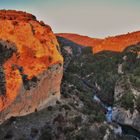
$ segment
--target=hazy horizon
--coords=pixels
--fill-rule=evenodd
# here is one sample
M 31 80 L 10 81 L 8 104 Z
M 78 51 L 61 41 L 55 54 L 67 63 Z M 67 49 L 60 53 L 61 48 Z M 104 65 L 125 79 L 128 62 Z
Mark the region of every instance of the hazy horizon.
M 31 13 L 37 17 L 37 19 L 42 20 L 47 24 L 49 24 L 52 28 L 55 33 L 74 33 L 78 34 L 85 35 L 96 38 L 103 38 L 108 36 L 112 36 L 140 30 L 140 20 L 139 16 L 140 10 L 140 1 L 138 0 L 85 0 L 70 0 L 72 1 L 66 0 L 26 0 L 22 1 L 16 0 L 12 0 L 12 3 L 7 0 L 0 0 L 0 9 L 12 9 L 25 11 Z

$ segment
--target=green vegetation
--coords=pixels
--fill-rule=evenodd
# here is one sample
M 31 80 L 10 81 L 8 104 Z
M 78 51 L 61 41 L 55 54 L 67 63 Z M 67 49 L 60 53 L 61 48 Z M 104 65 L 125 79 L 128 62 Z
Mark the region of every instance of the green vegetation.
M 140 86 L 140 77 L 135 76 L 131 76 L 130 80 L 132 83 L 134 87 L 139 88 Z
M 134 70 L 136 66 L 135 63 L 136 63 L 136 59 L 137 55 L 135 53 L 131 52 L 125 52 L 124 55 L 125 56 L 127 57 L 125 62 L 123 64 L 123 68 L 126 74 L 127 73 L 133 73 Z
M 83 102 L 84 106 L 85 107 L 80 108 L 81 113 L 82 113 L 88 116 L 89 122 L 89 123 L 102 122 L 105 120 L 105 111 L 101 105 L 96 102 L 95 103 L 92 99 L 93 95 L 93 87 L 95 87 L 96 82 L 100 89 L 98 92 L 98 95 L 103 102 L 107 105 L 113 105 L 114 103 L 114 92 L 117 81 L 122 83 L 118 83 L 124 90 L 124 94 L 121 98 L 119 102 L 116 103 L 119 104 L 126 109 L 131 111 L 131 113 L 134 109 L 134 103 L 135 99 L 133 94 L 130 89 L 130 85 L 129 81 L 131 82 L 133 87 L 138 89 L 140 84 L 140 60 L 137 56 L 137 54 L 135 50 L 135 46 L 134 46 L 130 48 L 125 50 L 124 52 L 120 53 L 108 51 L 103 51 L 93 55 L 91 48 L 89 47 L 82 48 L 82 53 L 77 55 L 77 51 L 75 48 L 75 52 L 70 62 L 68 67 L 64 74 L 63 80 L 64 81 L 62 82 L 67 84 L 63 86 L 67 88 L 62 92 L 70 96 L 74 94 L 74 95 L 78 96 L 81 101 Z M 89 135 L 89 140 L 91 136 L 92 135 L 89 130 L 85 130 L 85 126 L 83 130 L 82 128 L 78 134 L 77 133 L 76 139 L 78 140 L 86 139 L 85 136 Z M 124 74 L 119 74 L 118 71 L 118 64 L 122 64 Z M 81 119 L 80 117 L 76 117 L 74 121 L 79 123 L 80 124 Z M 72 104 L 69 104 L 72 108 L 77 109 L 75 105 L 71 103 Z M 140 108 L 139 102 L 140 98 L 138 101 L 137 99 L 137 108 Z M 69 87 L 71 86 L 75 87 L 73 88 Z M 65 86 L 68 85 L 67 87 Z
M 107 126 L 103 125 L 99 126 L 100 127 L 94 126 L 93 128 L 89 128 L 91 127 L 87 125 L 88 126 L 86 126 L 80 130 L 78 134 L 75 136 L 74 140 L 94 140 L 92 139 L 98 140 L 102 140 L 104 136 L 106 133 Z
M 140 112 L 140 94 L 136 100 L 136 106 L 138 111 Z
M 134 108 L 134 96 L 132 92 L 130 90 L 128 93 L 124 93 L 124 94 L 121 99 L 121 106 L 128 110 L 128 109 L 133 110 Z
M 51 127 L 47 127 L 44 129 L 42 129 L 42 132 L 40 137 L 39 140 L 51 140 L 55 137 L 52 135 L 52 128 Z
M 60 107 L 63 108 L 66 110 L 70 110 L 72 109 L 68 106 L 70 105 L 65 104 Z
M 80 116 L 76 116 L 72 121 L 73 124 L 77 126 L 80 125 L 81 125 L 82 121 L 82 117 Z
M 82 100 L 84 104 L 84 108 L 82 109 L 82 113 L 85 114 L 89 115 L 90 117 L 89 116 L 90 121 L 99 122 L 103 122 L 105 119 L 105 115 L 104 110 L 101 105 L 96 103 L 97 102 L 92 101 L 92 94 L 90 93 L 81 93 L 81 91 L 78 95 L 80 99 L 81 100 Z
M 104 102 L 109 104 L 113 104 L 113 99 L 114 89 L 116 81 L 119 77 L 118 72 L 117 74 L 118 63 L 121 62 L 121 55 L 118 53 L 111 52 L 107 51 L 105 52 L 101 52 L 97 54 L 93 55 L 91 48 L 85 48 L 82 50 L 82 54 L 79 57 L 72 60 L 67 70 L 67 72 L 64 77 L 65 80 L 67 80 L 77 86 L 77 87 L 80 91 L 83 90 L 83 85 L 80 80 L 75 78 L 76 74 L 79 77 L 81 77 L 86 79 L 91 86 L 95 83 L 95 80 L 101 88 L 100 95 L 100 97 Z M 86 78 L 84 78 L 88 75 L 91 75 Z

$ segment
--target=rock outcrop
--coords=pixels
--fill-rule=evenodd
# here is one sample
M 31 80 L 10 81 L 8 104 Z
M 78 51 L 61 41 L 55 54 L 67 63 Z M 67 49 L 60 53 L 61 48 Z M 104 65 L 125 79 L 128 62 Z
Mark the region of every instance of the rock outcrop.
M 135 100 L 140 96 L 140 92 L 132 87 L 131 83 L 129 83 L 126 81 L 124 84 L 124 80 L 125 76 L 124 78 L 120 79 L 117 83 L 115 87 L 115 91 L 114 96 L 115 102 L 117 102 L 117 105 L 115 105 L 113 113 L 113 120 L 123 125 L 127 125 L 132 127 L 140 131 L 140 114 L 138 110 L 137 109 Z M 123 99 L 123 96 L 126 94 L 126 95 L 131 94 L 130 93 L 131 92 L 133 98 L 134 96 L 134 99 L 131 99 L 131 96 L 129 96 L 129 98 L 126 96 L 125 99 Z M 126 91 L 126 86 L 124 85 L 127 85 L 130 89 L 130 91 Z M 132 101 L 131 100 L 135 101 L 134 102 L 133 104 L 128 103 Z M 128 108 L 126 108 L 126 107 L 130 104 L 132 106 Z M 123 101 L 126 104 L 124 107 L 123 103 Z M 126 100 L 125 102 L 122 100 L 125 100 Z M 130 79 L 126 79 L 128 80 Z
M 5 11 L 7 10 L 1 10 L 0 13 L 0 70 L 1 75 L 0 78 L 0 85 L 2 85 L 0 88 L 0 121 L 2 122 L 12 116 L 22 116 L 41 109 L 45 107 L 49 104 L 53 104 L 57 100 L 59 100 L 60 96 L 60 86 L 61 80 L 63 73 L 63 59 L 59 51 L 59 46 L 55 36 L 52 31 L 50 27 L 42 22 L 37 21 L 35 16 L 24 12 L 15 11 L 11 10 Z
M 123 60 L 122 58 L 122 63 L 120 64 L 122 68 L 121 69 L 121 73 L 119 73 L 121 77 L 118 79 L 115 85 L 114 92 L 114 98 L 115 102 L 113 114 L 113 120 L 123 125 L 131 126 L 139 131 L 140 131 L 140 121 L 139 123 L 140 117 L 140 112 L 139 108 L 140 102 L 140 77 L 139 72 L 140 64 L 139 53 L 140 45 L 139 43 L 136 45 L 131 46 L 125 50 Z

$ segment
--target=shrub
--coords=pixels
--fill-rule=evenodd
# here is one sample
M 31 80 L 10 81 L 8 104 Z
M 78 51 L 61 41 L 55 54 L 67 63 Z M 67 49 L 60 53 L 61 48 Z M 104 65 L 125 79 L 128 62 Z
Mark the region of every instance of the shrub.
M 138 111 L 140 112 L 140 94 L 136 100 L 136 106 Z
M 90 123 L 94 123 L 95 121 L 95 115 L 93 114 L 92 113 L 89 117 L 89 121 Z
M 69 107 L 70 106 L 65 104 L 60 107 L 63 108 L 66 110 L 71 110 L 71 108 Z
M 43 129 L 42 130 L 39 140 L 52 140 L 53 138 L 52 132 L 52 128 L 50 127 L 51 128 L 47 127 Z
M 53 107 L 51 106 L 49 106 L 47 107 L 48 111 L 52 111 L 53 109 Z
M 82 49 L 82 54 L 88 54 L 92 53 L 93 56 L 92 49 L 94 47 L 90 46 L 88 46 Z
M 131 83 L 132 81 L 133 86 L 136 86 L 134 87 L 139 88 L 140 86 L 140 77 L 136 76 L 131 76 L 130 79 Z
M 103 122 L 105 120 L 105 116 L 104 112 L 101 112 L 101 111 L 94 117 L 96 118 L 94 118 L 96 122 Z
M 80 116 L 76 116 L 72 122 L 76 125 L 80 125 L 82 122 L 82 117 Z
M 126 109 L 133 109 L 134 107 L 134 96 L 132 92 L 128 91 L 128 93 L 126 93 L 122 96 L 121 101 L 121 106 L 125 108 Z

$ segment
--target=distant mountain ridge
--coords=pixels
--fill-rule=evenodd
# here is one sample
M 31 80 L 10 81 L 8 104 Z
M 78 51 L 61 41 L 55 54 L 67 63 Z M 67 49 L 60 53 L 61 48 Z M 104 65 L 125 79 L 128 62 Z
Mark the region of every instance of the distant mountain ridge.
M 79 35 L 77 34 L 65 33 L 55 34 L 58 36 L 63 37 L 72 41 L 78 44 L 85 46 L 89 46 L 93 47 L 93 52 L 96 53 L 100 52 L 101 51 L 108 50 L 118 52 L 122 52 L 126 47 L 136 44 L 140 42 L 140 31 L 138 31 L 136 32 L 129 33 L 127 34 L 119 35 L 111 37 L 108 37 L 104 39 L 91 38 L 91 37 Z

